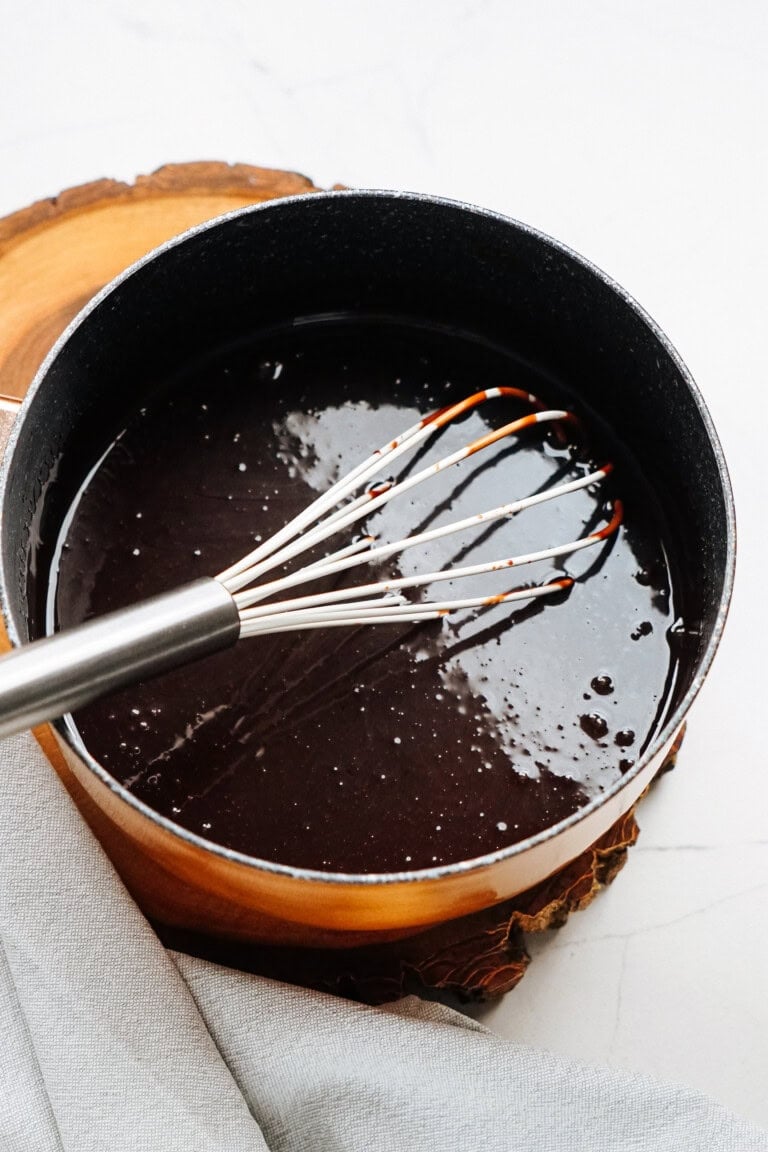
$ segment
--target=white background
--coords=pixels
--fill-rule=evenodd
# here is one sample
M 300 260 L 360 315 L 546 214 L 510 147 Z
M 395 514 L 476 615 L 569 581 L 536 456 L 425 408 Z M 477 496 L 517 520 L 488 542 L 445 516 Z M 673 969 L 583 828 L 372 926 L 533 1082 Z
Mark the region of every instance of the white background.
M 169 161 L 217 159 L 299 169 L 318 182 L 431 191 L 493 207 L 541 228 L 593 259 L 635 295 L 672 338 L 698 380 L 720 432 L 735 486 L 740 535 L 737 589 L 726 637 L 711 677 L 696 704 L 677 771 L 660 783 L 641 811 L 642 838 L 615 885 L 562 930 L 534 943 L 534 963 L 520 987 L 483 1018 L 502 1034 L 585 1059 L 648 1071 L 700 1087 L 736 1111 L 768 1127 L 768 766 L 765 762 L 766 565 L 766 275 L 768 271 L 768 6 L 761 1 L 551 0 L 524 3 L 472 0 L 318 2 L 233 0 L 0 1 L 0 214 L 101 175 L 129 179 Z

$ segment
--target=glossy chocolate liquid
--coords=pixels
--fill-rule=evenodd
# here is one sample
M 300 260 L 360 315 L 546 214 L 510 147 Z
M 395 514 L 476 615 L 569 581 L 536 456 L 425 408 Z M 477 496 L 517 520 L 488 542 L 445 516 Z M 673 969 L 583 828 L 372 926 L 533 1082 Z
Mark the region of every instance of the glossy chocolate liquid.
M 387 540 L 496 506 L 612 459 L 618 464 L 609 486 L 573 494 L 477 532 L 406 553 L 376 571 L 396 575 L 515 555 L 577 538 L 603 522 L 606 498 L 621 493 L 627 509 L 618 537 L 557 563 L 440 585 L 438 598 L 494 592 L 566 572 L 577 580 L 569 594 L 547 601 L 467 611 L 440 623 L 351 628 L 253 638 L 204 661 L 105 698 L 75 715 L 85 746 L 117 779 L 156 811 L 213 842 L 279 863 L 354 874 L 419 869 L 480 856 L 544 830 L 603 792 L 632 764 L 665 715 L 675 671 L 667 633 L 677 613 L 661 519 L 650 494 L 614 445 L 594 441 L 578 460 L 552 436 L 533 428 L 434 479 L 372 516 L 364 528 Z M 427 412 L 486 386 L 509 384 L 531 390 L 556 407 L 563 401 L 551 384 L 507 354 L 463 336 L 388 322 L 310 322 L 260 336 L 192 366 L 155 395 L 110 447 L 77 499 L 60 543 L 52 609 L 62 628 L 226 567 L 282 525 L 366 455 Z M 419 466 L 526 411 L 510 400 L 493 400 L 441 434 Z M 345 584 L 377 578 L 363 569 L 337 578 Z M 417 466 L 406 456 L 401 474 Z M 347 542 L 334 537 L 329 552 Z

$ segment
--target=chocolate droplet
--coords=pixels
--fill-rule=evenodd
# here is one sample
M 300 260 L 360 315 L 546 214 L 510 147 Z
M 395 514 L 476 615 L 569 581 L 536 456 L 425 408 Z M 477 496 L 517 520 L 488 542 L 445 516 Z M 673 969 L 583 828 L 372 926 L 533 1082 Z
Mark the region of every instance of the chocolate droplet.
M 580 717 L 580 726 L 585 733 L 594 739 L 598 740 L 605 736 L 608 730 L 608 724 L 604 717 L 598 713 L 594 712 L 593 713 L 585 714 Z

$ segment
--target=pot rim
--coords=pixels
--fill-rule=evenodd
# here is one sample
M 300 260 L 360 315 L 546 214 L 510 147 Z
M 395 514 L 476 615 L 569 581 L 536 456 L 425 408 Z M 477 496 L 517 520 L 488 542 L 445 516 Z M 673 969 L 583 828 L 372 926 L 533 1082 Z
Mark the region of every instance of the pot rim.
M 508 225 L 572 260 L 603 283 L 646 326 L 676 368 L 699 413 L 716 462 L 724 501 L 726 525 L 726 563 L 722 593 L 712 632 L 691 683 L 680 703 L 630 770 L 602 794 L 566 818 L 531 837 L 492 853 L 436 867 L 395 872 L 350 873 L 322 871 L 281 864 L 229 849 L 180 826 L 153 810 L 112 777 L 86 748 L 69 715 L 54 722 L 56 729 L 92 772 L 112 793 L 165 831 L 196 848 L 246 868 L 311 883 L 365 887 L 439 880 L 483 870 L 526 852 L 572 828 L 614 798 L 642 772 L 678 730 L 700 690 L 719 646 L 732 598 L 736 556 L 736 523 L 732 487 L 720 441 L 700 390 L 677 350 L 652 318 L 627 291 L 590 260 L 540 230 L 494 210 L 434 194 L 380 189 L 354 189 L 303 193 L 248 205 L 200 223 L 170 239 L 137 260 L 95 294 L 69 324 L 45 357 L 27 391 L 16 418 L 0 464 L 0 511 L 5 505 L 12 460 L 24 420 L 51 367 L 77 329 L 120 286 L 136 272 L 174 248 L 240 217 L 282 210 L 286 204 L 344 199 L 366 200 L 373 202 L 410 201 L 455 210 Z M 5 566 L 0 559 L 0 607 L 9 638 L 15 647 L 22 643 L 10 612 Z

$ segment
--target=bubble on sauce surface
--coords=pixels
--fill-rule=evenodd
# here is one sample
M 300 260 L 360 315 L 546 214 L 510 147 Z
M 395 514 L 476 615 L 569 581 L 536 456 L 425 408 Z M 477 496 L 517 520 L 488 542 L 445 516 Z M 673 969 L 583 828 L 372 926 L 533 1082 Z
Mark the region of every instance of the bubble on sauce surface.
M 579 723 L 582 730 L 594 740 L 601 740 L 608 732 L 608 724 L 605 718 L 599 713 L 593 712 L 579 716 Z

